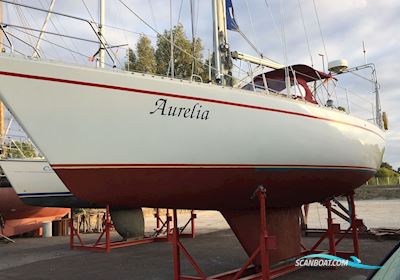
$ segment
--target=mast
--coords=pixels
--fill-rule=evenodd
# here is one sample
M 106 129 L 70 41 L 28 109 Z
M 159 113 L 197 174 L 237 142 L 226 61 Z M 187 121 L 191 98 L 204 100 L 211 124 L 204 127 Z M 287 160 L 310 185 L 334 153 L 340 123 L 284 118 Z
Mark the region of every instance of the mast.
M 5 132 L 4 117 L 4 106 L 1 100 L 0 103 L 0 133 L 1 143 L 4 143 Z M 0 32 L 0 52 L 3 52 L 3 34 L 4 33 Z M 2 10 L 3 6 L 3 2 L 0 2 L 0 22 L 4 21 L 3 20 L 3 12 Z M 4 147 L 1 147 L 2 149 L 1 153 L 3 154 L 4 152 Z
M 51 13 L 54 7 L 55 3 L 56 0 L 52 0 L 50 6 L 49 5 L 49 10 L 46 17 L 42 27 L 41 31 L 39 35 L 39 37 L 35 46 L 35 49 L 32 55 L 34 58 L 38 57 L 39 53 L 38 53 L 44 32 L 46 30 L 48 22 L 50 19 Z
M 226 9 L 225 0 L 212 0 L 213 14 L 213 24 L 214 46 L 214 60 L 216 70 L 216 74 L 215 76 L 217 83 L 221 83 L 223 85 L 230 85 L 229 78 L 226 78 L 231 75 L 231 59 L 228 41 L 227 31 L 226 16 Z
M 195 44 L 196 40 L 195 35 L 195 25 L 194 27 L 195 18 L 194 2 L 193 1 L 195 0 L 190 0 L 191 19 L 191 23 L 192 39 L 192 53 L 193 57 L 192 62 L 192 66 L 191 79 L 192 79 L 194 74 L 196 65 L 195 52 Z
M 99 66 L 100 68 L 104 68 L 105 66 L 105 52 L 104 35 L 105 15 L 105 0 L 100 0 L 100 4 L 99 8 L 100 16 L 99 30 L 100 42 L 99 61 Z
M 214 55 L 214 65 L 216 73 L 215 74 L 215 78 L 218 84 L 221 82 L 221 64 L 219 48 L 218 23 L 217 17 L 218 19 L 217 4 L 218 0 L 212 0 L 213 16 L 213 35 Z

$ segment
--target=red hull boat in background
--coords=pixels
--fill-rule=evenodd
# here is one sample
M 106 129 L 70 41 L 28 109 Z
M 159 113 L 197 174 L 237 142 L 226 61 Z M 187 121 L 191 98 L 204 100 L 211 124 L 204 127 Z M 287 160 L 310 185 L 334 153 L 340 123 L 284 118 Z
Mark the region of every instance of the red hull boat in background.
M 7 236 L 12 236 L 21 234 L 35 230 L 40 228 L 44 222 L 50 222 L 61 218 L 69 212 L 69 209 L 63 208 L 49 208 L 28 206 L 21 201 L 12 187 L 3 182 L 0 186 L 0 218 L 1 216 L 0 234 Z

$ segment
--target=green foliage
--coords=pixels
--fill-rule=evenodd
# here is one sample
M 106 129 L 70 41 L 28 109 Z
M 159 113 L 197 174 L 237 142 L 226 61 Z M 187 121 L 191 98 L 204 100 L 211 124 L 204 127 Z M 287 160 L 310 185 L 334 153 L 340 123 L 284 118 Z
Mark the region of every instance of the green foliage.
M 206 73 L 203 64 L 198 61 L 202 61 L 202 52 L 203 48 L 201 40 L 198 38 L 193 42 L 187 38 L 182 25 L 179 24 L 172 29 L 175 44 L 174 53 L 174 60 L 175 76 L 181 78 L 190 78 L 192 73 L 192 66 L 193 68 L 193 73 L 203 77 Z M 171 50 L 170 41 L 166 38 L 170 38 L 170 31 L 165 30 L 163 34 L 157 36 L 157 46 L 155 54 L 157 65 L 157 74 L 164 75 L 169 73 L 169 66 L 171 54 Z M 197 59 L 193 60 L 193 55 Z
M 137 59 L 136 55 L 132 49 L 130 48 L 129 47 L 127 54 L 128 58 L 128 60 L 129 61 L 125 62 L 125 70 L 130 71 L 134 71 L 136 66 Z
M 388 163 L 386 162 L 382 162 L 381 167 L 380 167 L 375 175 L 375 177 L 380 177 L 378 178 L 385 177 L 396 177 L 400 176 L 400 175 L 398 172 L 394 171 L 392 166 Z
M 26 142 L 14 141 L 7 148 L 7 156 L 10 158 L 33 158 L 38 156 L 38 155 L 35 149 L 31 143 Z
M 376 177 L 398 177 L 399 175 L 399 174 L 391 169 L 390 169 L 386 167 L 383 167 L 379 168 L 375 176 Z
M 139 40 L 136 46 L 137 60 L 135 66 L 135 70 L 137 71 L 149 73 L 156 73 L 157 66 L 156 64 L 155 53 L 154 49 L 151 44 L 151 40 L 147 37 L 146 36 L 142 36 Z
M 136 45 L 135 51 L 128 49 L 128 60 L 125 64 L 125 70 L 152 73 L 163 75 L 170 74 L 170 58 L 171 48 L 169 39 L 171 34 L 169 30 L 165 30 L 163 34 L 157 36 L 156 48 L 154 49 L 149 38 L 145 36 L 141 37 Z M 191 77 L 192 73 L 202 78 L 203 82 L 209 82 L 209 72 L 208 59 L 204 61 L 202 55 L 203 47 L 201 39 L 198 38 L 193 41 L 187 38 L 183 26 L 179 24 L 172 29 L 175 44 L 174 51 L 174 67 L 175 71 L 174 76 L 178 78 L 187 79 Z M 214 70 L 212 70 L 212 77 L 215 76 Z M 211 66 L 213 66 L 214 59 L 212 59 Z M 194 80 L 199 81 L 199 79 L 194 78 Z
M 386 162 L 382 162 L 381 166 L 382 168 L 386 168 L 392 170 L 393 168 L 390 164 Z

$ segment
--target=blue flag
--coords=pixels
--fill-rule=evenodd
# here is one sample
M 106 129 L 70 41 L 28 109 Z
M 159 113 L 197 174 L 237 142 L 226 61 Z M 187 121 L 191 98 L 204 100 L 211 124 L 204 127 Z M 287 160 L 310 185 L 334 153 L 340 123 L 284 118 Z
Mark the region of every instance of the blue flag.
M 226 0 L 226 10 L 227 28 L 228 30 L 237 31 L 239 30 L 239 28 L 234 16 L 234 11 L 232 3 L 232 0 Z

